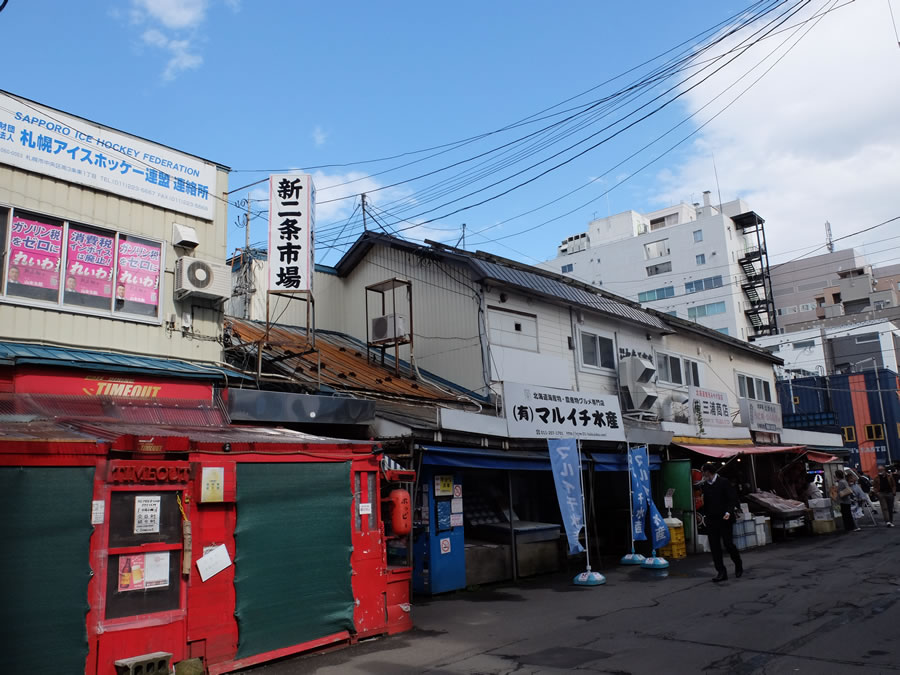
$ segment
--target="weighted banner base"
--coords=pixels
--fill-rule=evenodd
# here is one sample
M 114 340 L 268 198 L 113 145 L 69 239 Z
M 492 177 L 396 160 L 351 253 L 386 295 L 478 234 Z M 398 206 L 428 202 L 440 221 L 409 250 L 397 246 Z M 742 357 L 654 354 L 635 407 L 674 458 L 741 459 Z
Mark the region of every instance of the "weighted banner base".
M 598 572 L 588 570 L 575 576 L 573 582 L 575 585 L 586 586 L 596 586 L 606 584 L 606 577 Z
M 653 557 L 648 558 L 641 563 L 641 567 L 647 569 L 664 569 L 669 567 L 669 562 L 665 558 L 653 556 Z
M 645 559 L 643 555 L 633 552 L 627 554 L 620 559 L 620 564 L 627 565 L 640 565 L 644 563 Z

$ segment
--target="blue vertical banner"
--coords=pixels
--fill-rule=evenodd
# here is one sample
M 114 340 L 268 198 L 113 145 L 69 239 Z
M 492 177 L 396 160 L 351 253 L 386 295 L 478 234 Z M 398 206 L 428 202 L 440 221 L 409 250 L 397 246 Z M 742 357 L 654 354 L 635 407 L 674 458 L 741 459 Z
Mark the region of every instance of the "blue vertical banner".
M 628 463 L 632 489 L 632 532 L 634 540 L 647 540 L 647 534 L 645 529 L 647 514 L 650 518 L 650 537 L 652 549 L 658 549 L 668 544 L 671 536 L 668 527 L 651 498 L 650 486 L 649 455 L 646 445 L 628 449 Z
M 569 545 L 569 555 L 577 554 L 585 550 L 578 540 L 579 534 L 584 526 L 583 513 L 583 501 L 580 478 L 580 455 L 575 438 L 569 439 L 548 439 L 549 455 L 561 513 Z
M 649 495 L 649 456 L 646 445 L 628 449 L 628 465 L 631 483 L 632 513 L 632 538 L 636 541 L 642 541 L 647 539 L 645 528 L 647 509 L 647 495 Z

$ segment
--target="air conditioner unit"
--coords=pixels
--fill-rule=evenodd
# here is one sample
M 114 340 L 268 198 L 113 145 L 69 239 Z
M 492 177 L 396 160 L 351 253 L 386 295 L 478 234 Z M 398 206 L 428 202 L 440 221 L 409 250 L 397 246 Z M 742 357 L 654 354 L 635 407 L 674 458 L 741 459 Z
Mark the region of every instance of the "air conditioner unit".
M 657 388 L 655 383 L 656 369 L 650 361 L 636 356 L 620 359 L 618 369 L 620 386 L 625 400 L 625 407 L 627 411 L 646 411 L 651 410 L 659 397 Z
M 204 298 L 218 300 L 225 300 L 231 296 L 231 269 L 226 265 L 190 257 L 181 257 L 176 260 L 175 267 L 175 298 L 179 300 L 188 297 Z
M 407 321 L 405 315 L 395 314 L 388 314 L 388 315 L 372 318 L 370 328 L 370 339 L 372 343 L 376 343 L 393 342 L 408 337 Z

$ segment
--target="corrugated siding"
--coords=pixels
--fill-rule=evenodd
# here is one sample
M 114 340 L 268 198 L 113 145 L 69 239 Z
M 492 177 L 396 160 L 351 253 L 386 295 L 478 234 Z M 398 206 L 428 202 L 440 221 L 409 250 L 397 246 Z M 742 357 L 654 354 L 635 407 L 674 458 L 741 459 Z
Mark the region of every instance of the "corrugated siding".
M 217 199 L 216 221 L 212 222 L 19 170 L 0 165 L 0 203 L 86 224 L 165 241 L 171 241 L 173 223 L 189 225 L 196 229 L 200 243 L 194 256 L 223 263 L 226 250 L 226 205 Z M 62 312 L 55 308 L 48 309 L 0 304 L 0 321 L 5 339 L 36 339 L 100 349 L 123 349 L 134 352 L 205 361 L 221 360 L 221 347 L 218 342 L 187 339 L 178 331 L 168 334 L 161 324 L 145 324 L 118 319 Z M 173 297 L 175 250 L 169 243 L 165 251 L 165 273 L 162 284 L 162 318 L 173 312 L 180 316 L 185 310 L 193 312 L 193 332 L 215 338 L 221 335 L 222 313 L 203 305 L 175 304 Z M 220 195 L 227 190 L 227 173 L 219 169 L 214 192 Z
M 478 321 L 478 302 L 475 295 L 476 284 L 465 269 L 448 264 L 419 258 L 410 253 L 377 245 L 346 279 L 343 302 L 343 327 L 338 329 L 364 341 L 366 337 L 365 287 L 394 277 L 412 280 L 416 362 L 420 367 L 468 389 L 480 391 L 484 388 Z M 408 315 L 405 291 L 397 289 L 397 312 Z M 370 293 L 370 319 L 381 314 L 381 302 L 376 303 L 376 294 Z M 386 313 L 392 312 L 389 292 L 386 297 Z M 401 358 L 408 359 L 408 347 L 401 348 Z M 319 328 L 332 328 L 319 321 Z

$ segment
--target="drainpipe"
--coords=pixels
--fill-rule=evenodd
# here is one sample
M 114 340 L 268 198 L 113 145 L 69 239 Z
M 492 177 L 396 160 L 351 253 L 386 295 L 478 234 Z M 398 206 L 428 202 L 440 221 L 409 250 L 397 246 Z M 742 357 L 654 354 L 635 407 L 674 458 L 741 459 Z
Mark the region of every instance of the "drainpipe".
M 570 329 L 572 344 L 573 368 L 574 373 L 575 389 L 580 392 L 580 386 L 579 381 L 578 370 L 577 347 L 578 349 L 577 333 L 573 308 L 569 306 Z

